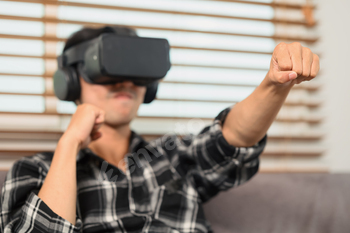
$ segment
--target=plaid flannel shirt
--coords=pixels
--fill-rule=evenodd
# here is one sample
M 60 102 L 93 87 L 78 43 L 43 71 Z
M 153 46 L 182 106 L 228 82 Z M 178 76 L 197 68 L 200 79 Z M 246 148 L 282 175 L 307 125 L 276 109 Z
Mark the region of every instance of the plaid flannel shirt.
M 129 152 L 126 156 L 127 168 L 125 173 L 113 165 L 109 164 L 87 148 L 80 150 L 77 156 L 77 212 L 75 225 L 53 212 L 37 195 L 48 172 L 54 152 L 43 152 L 17 160 L 7 174 L 2 190 L 0 220 L 0 232 L 121 232 L 125 233 L 146 232 L 158 233 L 193 232 L 212 232 L 209 222 L 205 219 L 202 204 L 221 191 L 237 186 L 247 181 L 258 171 L 259 163 L 259 156 L 265 147 L 267 135 L 252 147 L 234 147 L 225 140 L 222 133 L 222 125 L 228 113 L 231 108 L 227 108 L 218 115 L 212 124 L 206 127 L 197 135 L 190 134 L 182 138 L 167 134 L 148 143 L 132 130 Z

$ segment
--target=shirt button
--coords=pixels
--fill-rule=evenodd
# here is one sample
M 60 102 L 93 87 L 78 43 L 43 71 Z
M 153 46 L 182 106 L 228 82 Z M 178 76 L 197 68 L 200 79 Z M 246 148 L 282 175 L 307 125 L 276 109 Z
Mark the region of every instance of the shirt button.
M 239 166 L 240 162 L 236 159 L 233 159 L 233 160 L 235 164 L 235 165 Z

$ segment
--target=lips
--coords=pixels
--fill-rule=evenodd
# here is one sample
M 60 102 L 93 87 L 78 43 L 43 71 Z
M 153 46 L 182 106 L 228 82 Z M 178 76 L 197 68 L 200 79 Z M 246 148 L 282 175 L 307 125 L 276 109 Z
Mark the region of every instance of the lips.
M 113 95 L 114 98 L 128 98 L 132 99 L 133 97 L 133 95 L 129 92 L 121 91 L 123 92 L 119 92 Z

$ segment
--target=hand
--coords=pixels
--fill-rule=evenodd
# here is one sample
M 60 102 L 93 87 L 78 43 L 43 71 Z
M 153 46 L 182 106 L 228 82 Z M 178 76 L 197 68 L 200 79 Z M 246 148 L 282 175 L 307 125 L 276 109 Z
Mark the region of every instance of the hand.
M 301 43 L 295 42 L 290 44 L 282 43 L 278 44 L 274 50 L 272 57 L 269 71 L 267 77 L 272 84 L 279 86 L 287 86 L 291 85 L 298 84 L 304 81 L 309 81 L 316 77 L 318 73 L 320 68 L 319 61 L 319 57 L 315 54 L 308 48 L 301 46 Z
M 103 135 L 98 130 L 104 122 L 105 112 L 101 109 L 90 104 L 80 104 L 77 108 L 71 119 L 70 123 L 67 129 L 63 135 L 62 138 L 68 139 L 68 141 L 72 141 L 78 144 L 78 150 L 85 148 L 91 143 L 89 142 L 96 140 Z

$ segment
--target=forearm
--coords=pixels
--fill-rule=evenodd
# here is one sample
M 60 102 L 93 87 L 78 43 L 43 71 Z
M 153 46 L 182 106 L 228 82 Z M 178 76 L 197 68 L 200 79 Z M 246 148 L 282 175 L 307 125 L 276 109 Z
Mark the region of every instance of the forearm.
M 38 194 L 38 196 L 57 214 L 71 223 L 75 225 L 76 217 L 76 198 L 77 194 L 76 175 L 76 158 L 78 150 L 78 144 L 73 143 L 67 139 L 62 137 L 58 143 L 56 150 L 54 154 L 50 168 L 43 184 Z
M 270 83 L 266 77 L 260 85 L 256 88 L 252 94 L 242 101 L 236 104 L 230 111 L 224 123 L 223 130 L 223 134 L 225 138 L 231 145 L 243 147 L 251 146 L 258 142 L 266 133 L 269 128 L 276 117 L 288 94 L 293 85 L 291 84 L 281 86 L 277 86 Z

